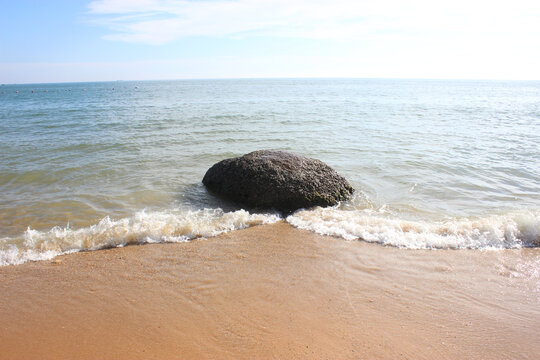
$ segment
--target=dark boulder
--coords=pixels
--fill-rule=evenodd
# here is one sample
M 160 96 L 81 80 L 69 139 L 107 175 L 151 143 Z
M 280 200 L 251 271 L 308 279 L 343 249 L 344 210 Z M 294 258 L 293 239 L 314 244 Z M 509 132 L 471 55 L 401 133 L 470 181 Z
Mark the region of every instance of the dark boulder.
M 236 202 L 242 203 L 254 208 L 272 208 L 288 213 L 300 208 L 304 208 L 316 206 L 331 206 L 350 197 L 354 190 L 345 179 L 322 161 L 297 155 L 289 152 L 270 150 L 260 150 L 235 158 L 226 159 L 215 164 L 206 173 L 203 179 L 203 184 L 212 192 Z

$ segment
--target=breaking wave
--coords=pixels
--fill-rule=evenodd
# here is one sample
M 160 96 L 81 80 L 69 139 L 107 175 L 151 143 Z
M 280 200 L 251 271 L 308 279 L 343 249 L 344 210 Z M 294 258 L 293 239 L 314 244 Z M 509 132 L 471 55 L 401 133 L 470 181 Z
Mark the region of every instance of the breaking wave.
M 220 209 L 205 209 L 196 211 L 140 212 L 131 217 L 116 220 L 106 217 L 97 224 L 82 229 L 71 229 L 67 227 L 55 227 L 45 232 L 29 229 L 20 237 L 6 238 L 0 238 L 0 265 L 7 265 L 20 264 L 27 261 L 46 260 L 51 259 L 59 255 L 82 251 L 88 251 L 137 244 L 167 242 L 182 242 L 197 238 L 214 236 L 224 232 L 249 227 L 255 225 L 272 223 L 282 219 L 276 214 L 251 214 L 244 210 L 240 210 L 232 212 L 224 212 Z
M 287 217 L 287 222 L 298 228 L 305 229 L 321 234 L 341 237 L 348 240 L 358 240 L 411 249 L 465 249 L 540 247 L 540 211 L 532 211 L 516 212 L 503 215 L 496 215 L 480 218 L 455 218 L 442 221 L 431 221 L 407 220 L 371 210 L 344 210 L 336 208 L 317 208 L 310 210 L 301 210 Z
M 371 209 L 347 209 L 332 207 L 297 211 L 285 219 L 292 226 L 320 234 L 340 237 L 347 240 L 359 240 L 410 249 L 504 249 L 540 246 L 540 211 L 526 211 L 476 218 L 454 218 L 441 221 L 407 220 L 396 215 Z M 136 244 L 188 241 L 197 238 L 214 236 L 226 232 L 262 224 L 268 224 L 283 220 L 279 214 L 267 213 L 250 213 L 245 210 L 226 212 L 220 209 L 205 209 L 194 211 L 176 210 L 164 211 L 139 211 L 131 217 L 115 220 L 105 216 L 98 224 L 83 228 L 55 227 L 48 231 L 28 229 L 19 237 L 0 238 L 0 266 L 20 264 L 28 261 L 49 260 L 59 255 L 82 251 L 89 251 Z

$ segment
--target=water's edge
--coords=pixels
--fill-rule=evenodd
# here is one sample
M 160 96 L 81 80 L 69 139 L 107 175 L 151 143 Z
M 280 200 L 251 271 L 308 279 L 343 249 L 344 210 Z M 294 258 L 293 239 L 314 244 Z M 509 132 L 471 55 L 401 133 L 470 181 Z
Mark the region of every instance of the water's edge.
M 340 237 L 346 240 L 358 240 L 408 249 L 510 249 L 540 246 L 540 213 L 532 211 L 516 212 L 490 217 L 471 219 L 464 218 L 435 222 L 406 220 L 369 210 L 344 210 L 337 207 L 300 210 L 285 218 L 278 213 L 251 213 L 245 210 L 225 212 L 221 209 L 206 209 L 194 211 L 175 209 L 167 211 L 139 211 L 132 216 L 115 220 L 108 217 L 91 226 L 77 229 L 56 226 L 48 231 L 27 230 L 19 237 L 0 238 L 0 266 L 21 264 L 28 261 L 49 260 L 57 256 L 82 251 L 91 251 L 137 244 L 189 241 L 196 238 L 217 236 L 222 233 L 259 225 L 285 221 L 295 227 L 324 235 Z

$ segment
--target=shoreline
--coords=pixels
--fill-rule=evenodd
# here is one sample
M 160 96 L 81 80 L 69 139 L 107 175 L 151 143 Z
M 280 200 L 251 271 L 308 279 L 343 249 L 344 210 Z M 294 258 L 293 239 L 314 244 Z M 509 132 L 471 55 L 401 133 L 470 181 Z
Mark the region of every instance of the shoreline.
M 540 353 L 540 335 L 537 330 L 540 322 L 539 248 L 495 251 L 467 250 L 408 250 L 314 234 L 281 221 L 182 243 L 151 244 L 63 255 L 51 260 L 0 267 L 0 346 L 3 358 L 157 359 L 170 358 L 257 358 L 490 359 L 532 359 Z

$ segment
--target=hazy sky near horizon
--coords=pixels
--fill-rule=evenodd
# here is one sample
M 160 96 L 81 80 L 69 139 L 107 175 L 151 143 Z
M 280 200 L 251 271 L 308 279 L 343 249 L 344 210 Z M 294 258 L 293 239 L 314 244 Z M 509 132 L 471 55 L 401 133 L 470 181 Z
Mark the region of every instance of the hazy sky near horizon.
M 364 77 L 409 78 L 509 79 L 540 80 L 540 0 L 524 0 L 505 1 L 463 0 L 446 1 L 412 0 L 329 1 L 309 0 L 47 0 L 0 0 L 0 83 L 27 83 L 81 81 L 205 78 L 280 77 Z

